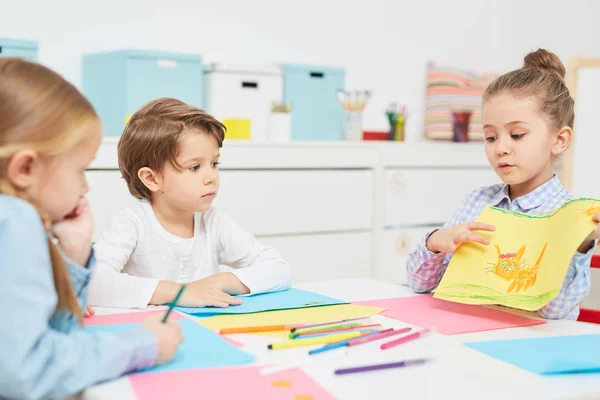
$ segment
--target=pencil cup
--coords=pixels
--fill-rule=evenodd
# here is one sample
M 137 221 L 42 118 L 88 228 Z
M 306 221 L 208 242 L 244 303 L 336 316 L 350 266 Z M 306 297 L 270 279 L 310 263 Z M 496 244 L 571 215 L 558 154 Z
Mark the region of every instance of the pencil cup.
M 346 140 L 353 141 L 360 141 L 362 138 L 362 112 L 346 111 L 345 116 L 345 132 Z
M 280 143 L 289 142 L 291 139 L 291 113 L 281 113 L 271 113 L 268 118 L 267 128 L 269 141 L 274 142 Z
M 453 141 L 456 142 L 469 142 L 469 126 L 470 120 L 472 113 L 471 111 L 452 111 Z

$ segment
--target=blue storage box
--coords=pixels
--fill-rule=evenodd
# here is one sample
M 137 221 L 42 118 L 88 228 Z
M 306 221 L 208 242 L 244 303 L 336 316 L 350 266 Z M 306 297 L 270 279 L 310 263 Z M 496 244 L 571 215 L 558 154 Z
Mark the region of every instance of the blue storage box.
M 337 97 L 337 90 L 345 90 L 345 69 L 339 68 L 283 64 L 283 92 L 284 102 L 291 102 L 291 130 L 293 140 L 344 140 L 344 112 L 341 104 Z
M 203 107 L 203 72 L 202 56 L 194 55 L 132 50 L 110 52 L 85 55 L 83 59 L 83 92 L 92 103 L 104 123 L 104 135 L 109 136 L 120 136 L 129 117 L 144 104 L 159 97 L 173 97 L 197 107 Z
M 37 42 L 28 40 L 21 40 L 4 38 L 0 38 L 0 56 L 7 57 L 20 57 L 26 59 L 30 61 L 37 61 L 38 46 Z

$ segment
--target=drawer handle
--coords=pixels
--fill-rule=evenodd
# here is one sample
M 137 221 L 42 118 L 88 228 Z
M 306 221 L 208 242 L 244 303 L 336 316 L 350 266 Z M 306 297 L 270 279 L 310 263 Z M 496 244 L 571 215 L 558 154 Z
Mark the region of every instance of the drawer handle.
M 1 45 L 0 47 L 0 52 L 1 54 L 3 49 Z
M 392 192 L 396 194 L 400 194 L 405 192 L 407 188 L 407 179 L 405 174 L 401 172 L 395 172 L 392 176 L 390 180 L 390 184 Z
M 242 82 L 242 88 L 251 88 L 256 89 L 258 88 L 258 84 L 257 82 L 243 81 Z
M 405 256 L 411 251 L 413 246 L 412 242 L 412 238 L 409 234 L 403 233 L 405 234 L 399 234 L 396 236 L 395 245 L 396 253 L 402 256 Z
M 324 78 L 325 74 L 322 72 L 310 72 L 309 74 L 311 78 Z

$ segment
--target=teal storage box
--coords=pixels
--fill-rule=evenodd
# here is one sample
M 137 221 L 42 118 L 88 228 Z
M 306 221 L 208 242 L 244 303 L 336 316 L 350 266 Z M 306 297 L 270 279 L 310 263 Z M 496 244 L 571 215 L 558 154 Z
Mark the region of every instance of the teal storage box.
M 105 136 L 120 136 L 126 123 L 133 113 L 149 101 L 161 97 L 173 97 L 197 107 L 203 107 L 203 65 L 201 56 L 182 54 L 133 50 L 118 51 L 85 55 L 83 59 L 83 92 L 92 103 L 103 122 Z
M 5 57 L 20 57 L 26 59 L 30 61 L 37 61 L 38 46 L 37 42 L 28 40 L 21 40 L 4 38 L 0 38 L 0 56 Z
M 335 141 L 344 139 L 344 112 L 341 104 L 337 97 L 337 90 L 345 90 L 345 69 L 338 68 L 283 64 L 283 94 L 284 102 L 291 102 L 291 132 L 293 140 Z

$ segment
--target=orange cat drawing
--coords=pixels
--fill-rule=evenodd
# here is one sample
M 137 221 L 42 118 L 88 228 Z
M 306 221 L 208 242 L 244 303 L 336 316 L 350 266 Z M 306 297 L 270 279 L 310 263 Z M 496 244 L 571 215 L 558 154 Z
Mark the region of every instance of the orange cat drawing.
M 516 293 L 522 290 L 526 290 L 535 284 L 539 267 L 547 246 L 546 242 L 534 266 L 527 266 L 523 258 L 526 248 L 524 244 L 517 253 L 502 253 L 498 244 L 496 247 L 498 258 L 493 267 L 488 268 L 487 272 L 491 272 L 497 276 L 511 282 L 507 289 L 507 293 L 515 292 Z

